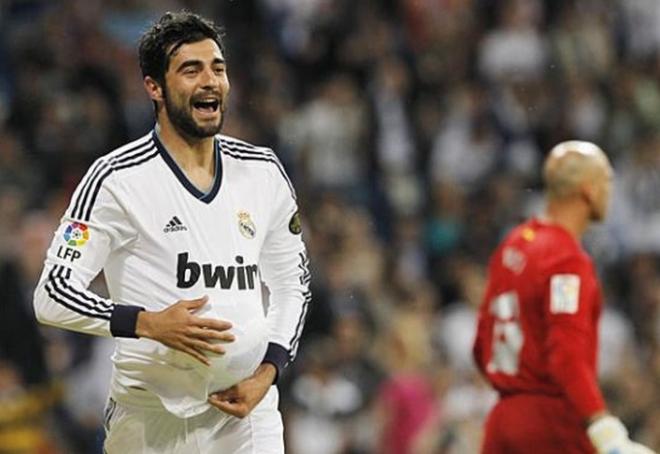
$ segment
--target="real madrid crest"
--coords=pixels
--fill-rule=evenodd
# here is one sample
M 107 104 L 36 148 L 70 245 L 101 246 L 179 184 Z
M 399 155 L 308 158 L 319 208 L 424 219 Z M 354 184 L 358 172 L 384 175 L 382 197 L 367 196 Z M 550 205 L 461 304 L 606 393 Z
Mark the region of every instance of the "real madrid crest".
M 238 226 L 240 232 L 245 238 L 252 239 L 256 236 L 256 227 L 253 221 L 252 221 L 249 213 L 245 211 L 238 211 Z

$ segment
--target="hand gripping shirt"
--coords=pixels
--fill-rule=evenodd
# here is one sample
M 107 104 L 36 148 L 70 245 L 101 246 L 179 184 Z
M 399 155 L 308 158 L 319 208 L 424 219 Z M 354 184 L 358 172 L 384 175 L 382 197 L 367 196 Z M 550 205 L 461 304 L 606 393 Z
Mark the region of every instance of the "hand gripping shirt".
M 302 237 L 295 192 L 279 160 L 270 149 L 258 147 L 220 134 L 214 139 L 215 178 L 211 189 L 205 194 L 192 185 L 153 132 L 98 159 L 80 182 L 50 246 L 41 278 L 35 291 L 34 308 L 40 322 L 80 332 L 117 338 L 112 387 L 117 394 L 134 388 L 156 396 L 168 410 L 184 418 L 208 410 L 207 394 L 228 387 L 251 374 L 262 361 L 272 362 L 280 371 L 295 357 L 310 299 L 308 260 Z M 230 321 L 237 341 L 227 344 L 227 355 L 212 360 L 224 373 L 217 373 L 185 354 L 146 338 L 135 339 L 135 324 L 139 310 L 160 311 L 182 299 L 193 299 L 209 295 L 209 301 L 198 314 Z M 88 290 L 89 282 L 103 269 L 110 296 L 107 300 Z M 262 295 L 262 280 L 268 289 L 267 305 Z
M 515 228 L 500 245 L 491 258 L 486 293 L 480 311 L 474 354 L 477 365 L 500 394 L 535 393 L 564 397 L 584 420 L 606 407 L 598 386 L 596 372 L 596 360 L 598 341 L 598 324 L 602 303 L 602 295 L 592 262 L 571 234 L 560 226 L 531 220 Z

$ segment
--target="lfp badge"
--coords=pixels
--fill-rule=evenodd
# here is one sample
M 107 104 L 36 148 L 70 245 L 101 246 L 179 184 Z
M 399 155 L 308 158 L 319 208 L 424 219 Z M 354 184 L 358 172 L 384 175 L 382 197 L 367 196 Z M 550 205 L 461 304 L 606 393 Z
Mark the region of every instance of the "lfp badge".
M 66 229 L 63 236 L 68 246 L 78 247 L 84 245 L 88 241 L 90 236 L 88 226 L 82 223 L 76 222 L 72 222 Z

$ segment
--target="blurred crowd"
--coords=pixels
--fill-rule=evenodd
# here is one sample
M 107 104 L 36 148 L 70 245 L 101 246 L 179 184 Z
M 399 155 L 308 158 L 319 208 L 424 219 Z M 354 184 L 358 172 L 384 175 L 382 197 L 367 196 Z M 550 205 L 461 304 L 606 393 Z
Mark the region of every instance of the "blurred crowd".
M 225 27 L 231 94 L 225 133 L 275 149 L 296 184 L 313 270 L 313 299 L 298 360 L 287 371 L 281 385 L 288 451 L 292 454 L 404 454 L 477 453 L 484 416 L 497 398 L 475 371 L 471 356 L 476 309 L 482 296 L 487 259 L 500 238 L 516 223 L 543 210 L 539 166 L 553 144 L 573 137 L 597 142 L 613 160 L 616 174 L 610 220 L 587 235 L 586 248 L 594 255 L 607 300 L 601 327 L 600 379 L 610 407 L 630 429 L 634 438 L 660 450 L 660 57 L 660 2 L 648 0 L 0 0 L 0 453 L 100 454 L 103 409 L 111 367 L 112 342 L 36 325 L 30 299 L 54 230 L 78 181 L 93 159 L 147 132 L 155 124 L 151 104 L 143 91 L 135 44 L 146 25 L 165 11 L 186 8 L 213 18 Z M 102 276 L 93 285 L 104 293 Z

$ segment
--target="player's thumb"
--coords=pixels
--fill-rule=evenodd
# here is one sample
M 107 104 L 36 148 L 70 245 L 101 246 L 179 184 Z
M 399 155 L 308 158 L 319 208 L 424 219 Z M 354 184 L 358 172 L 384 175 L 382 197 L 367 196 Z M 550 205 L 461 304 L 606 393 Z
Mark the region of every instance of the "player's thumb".
M 203 306 L 208 302 L 208 295 L 204 295 L 203 297 L 191 300 L 185 301 L 185 307 L 189 310 L 194 312 Z

